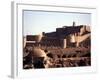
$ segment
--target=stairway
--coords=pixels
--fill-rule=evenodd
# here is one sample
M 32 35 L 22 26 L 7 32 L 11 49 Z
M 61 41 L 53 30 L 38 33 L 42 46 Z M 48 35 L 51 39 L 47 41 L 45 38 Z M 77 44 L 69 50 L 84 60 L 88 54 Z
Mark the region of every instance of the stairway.
M 87 39 L 89 36 L 90 38 L 90 33 L 80 36 L 76 36 L 75 39 L 77 44 L 75 45 L 78 47 L 80 43 Z

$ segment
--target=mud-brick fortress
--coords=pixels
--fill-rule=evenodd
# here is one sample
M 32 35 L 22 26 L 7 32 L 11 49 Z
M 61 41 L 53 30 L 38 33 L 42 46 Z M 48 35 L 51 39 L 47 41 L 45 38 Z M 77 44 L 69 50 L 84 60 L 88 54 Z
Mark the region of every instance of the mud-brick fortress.
M 24 37 L 23 41 L 24 39 L 23 44 L 24 42 L 24 47 L 27 46 L 37 46 L 37 45 L 43 48 L 48 47 L 58 47 L 62 48 L 73 47 L 79 47 L 83 46 L 81 47 L 86 47 L 90 46 L 91 34 L 90 26 L 82 25 L 80 25 L 76 26 L 75 23 L 74 21 L 72 26 L 64 26 L 60 28 L 56 28 L 56 31 L 54 32 L 50 32 L 48 33 L 42 32 L 42 34 L 38 35 L 28 35 L 25 37 Z

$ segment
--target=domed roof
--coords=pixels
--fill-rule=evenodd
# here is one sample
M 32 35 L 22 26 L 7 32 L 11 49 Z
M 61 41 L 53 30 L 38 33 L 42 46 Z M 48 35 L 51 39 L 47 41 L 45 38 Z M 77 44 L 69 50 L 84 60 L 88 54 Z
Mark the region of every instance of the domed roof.
M 40 42 L 42 38 L 42 35 L 34 35 L 34 40 L 38 42 Z
M 46 57 L 46 54 L 42 49 L 38 48 L 33 48 L 33 56 L 36 57 Z

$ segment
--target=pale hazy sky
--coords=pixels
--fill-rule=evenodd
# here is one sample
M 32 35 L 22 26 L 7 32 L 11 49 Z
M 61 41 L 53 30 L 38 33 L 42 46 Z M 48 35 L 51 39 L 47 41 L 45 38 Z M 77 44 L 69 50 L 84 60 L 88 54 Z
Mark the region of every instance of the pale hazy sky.
M 54 12 L 38 11 L 23 11 L 24 14 L 23 17 L 24 22 L 23 25 L 24 32 L 23 30 L 24 34 L 23 32 L 24 37 L 26 35 L 33 35 L 40 34 L 42 32 L 50 32 L 55 31 L 57 27 L 67 26 L 71 26 L 74 20 L 76 23 L 76 25 L 87 25 L 91 26 L 91 14 L 81 13 L 69 13 L 65 12 L 67 13 L 63 12 Z

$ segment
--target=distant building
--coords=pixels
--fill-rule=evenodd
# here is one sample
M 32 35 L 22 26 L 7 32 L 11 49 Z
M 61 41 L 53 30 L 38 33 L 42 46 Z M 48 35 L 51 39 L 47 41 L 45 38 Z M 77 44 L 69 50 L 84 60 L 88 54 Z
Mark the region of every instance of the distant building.
M 71 47 L 75 47 L 84 46 L 86 44 L 88 46 L 90 46 L 90 35 L 91 31 L 90 33 L 90 27 L 85 25 L 82 25 L 76 26 L 75 23 L 74 21 L 72 26 L 64 26 L 61 28 L 56 28 L 56 31 L 55 32 L 51 32 L 47 33 L 43 32 L 42 37 L 41 36 L 31 35 L 27 35 L 26 38 L 27 38 L 26 41 L 26 45 L 30 44 L 31 45 L 35 45 L 37 43 L 41 45 L 41 46 L 54 47 L 52 46 L 56 47 L 60 47 L 64 48 Z M 89 39 L 88 40 L 88 41 L 85 40 Z M 33 40 L 34 43 L 32 43 Z M 32 42 L 29 42 L 30 41 Z

